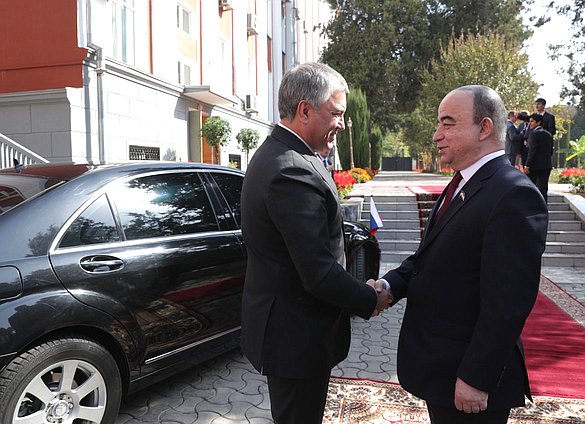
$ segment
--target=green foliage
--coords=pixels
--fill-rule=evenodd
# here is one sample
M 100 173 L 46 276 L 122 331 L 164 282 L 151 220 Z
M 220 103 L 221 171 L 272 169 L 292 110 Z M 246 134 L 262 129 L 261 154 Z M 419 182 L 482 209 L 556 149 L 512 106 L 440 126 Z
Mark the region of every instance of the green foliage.
M 246 156 L 246 160 L 248 160 L 249 151 L 255 149 L 258 145 L 260 137 L 260 133 L 256 130 L 248 128 L 242 128 L 236 136 L 236 139 L 240 148 L 245 152 Z
M 474 84 L 486 85 L 497 91 L 508 108 L 512 109 L 519 105 L 530 104 L 536 96 L 538 85 L 532 81 L 528 68 L 528 56 L 520 52 L 519 46 L 511 45 L 501 36 L 496 34 L 486 35 L 477 35 L 470 34 L 457 37 L 452 36 L 446 47 L 440 49 L 440 56 L 438 60 L 433 60 L 427 69 L 422 74 L 422 82 L 421 99 L 416 110 L 409 116 L 404 116 L 404 140 L 413 155 L 422 155 L 423 160 L 430 164 L 432 170 L 438 170 L 438 164 L 436 147 L 432 137 L 435 128 L 437 109 L 443 97 L 450 91 L 460 86 Z
M 231 135 L 231 125 L 228 121 L 220 117 L 209 117 L 201 128 L 201 133 L 206 139 L 208 145 L 217 149 L 227 144 Z
M 369 139 L 371 147 L 371 169 L 377 170 L 380 169 L 382 153 L 382 149 L 383 135 L 381 130 L 378 126 L 374 126 L 371 131 Z
M 581 157 L 585 158 L 585 136 L 581 136 L 578 140 L 573 140 L 569 141 L 569 145 L 571 153 L 568 157 L 567 155 L 566 162 L 574 158 L 577 158 L 577 164 L 578 168 L 581 168 Z
M 347 120 L 351 117 L 352 125 L 352 141 L 355 167 L 365 168 L 368 164 L 370 114 L 368 110 L 368 106 L 366 97 L 363 91 L 359 89 L 350 89 L 347 99 L 347 106 L 345 114 L 346 122 L 346 131 L 337 134 L 337 143 L 340 160 L 343 169 L 350 169 L 349 135 L 350 131 L 347 125 Z
M 361 88 L 366 94 L 373 122 L 381 127 L 382 131 L 395 130 L 398 123 L 398 115 L 413 111 L 421 94 L 421 77 L 430 60 L 439 58 L 439 45 L 447 43 L 452 33 L 498 33 L 513 46 L 520 46 L 529 34 L 522 26 L 521 16 L 518 12 L 517 0 L 328 0 L 333 8 L 339 7 L 335 17 L 326 28 L 326 33 L 331 41 L 322 54 L 322 61 L 330 65 L 344 75 L 350 85 Z

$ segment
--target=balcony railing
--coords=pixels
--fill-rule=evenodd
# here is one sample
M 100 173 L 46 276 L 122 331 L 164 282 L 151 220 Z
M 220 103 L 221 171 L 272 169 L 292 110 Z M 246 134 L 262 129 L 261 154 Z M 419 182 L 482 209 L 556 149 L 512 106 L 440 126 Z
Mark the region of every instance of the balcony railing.
M 25 165 L 41 163 L 48 163 L 49 161 L 0 133 L 0 168 L 9 168 L 15 166 L 15 158 L 19 165 Z

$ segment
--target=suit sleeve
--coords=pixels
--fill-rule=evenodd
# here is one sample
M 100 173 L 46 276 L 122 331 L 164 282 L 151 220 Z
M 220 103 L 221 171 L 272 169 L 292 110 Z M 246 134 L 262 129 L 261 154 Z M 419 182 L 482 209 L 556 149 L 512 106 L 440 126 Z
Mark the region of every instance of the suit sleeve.
M 310 170 L 298 166 L 282 170 L 281 174 L 271 182 L 267 199 L 267 211 L 283 239 L 292 262 L 302 282 L 303 288 L 317 298 L 335 305 L 351 313 L 367 319 L 371 317 L 377 302 L 376 293 L 371 287 L 356 279 L 337 262 L 332 252 L 329 222 L 332 218 L 332 208 L 336 208 L 337 201 L 334 194 L 321 188 L 323 184 L 318 181 L 319 176 Z
M 506 360 L 519 338 L 525 322 L 534 304 L 538 291 L 540 278 L 541 256 L 544 250 L 548 220 L 548 214 L 546 205 L 536 189 L 527 183 L 512 188 L 502 195 L 493 208 L 485 228 L 481 256 L 480 285 L 480 311 L 473 333 L 472 338 L 458 369 L 458 377 L 472 386 L 488 392 L 495 390 L 505 367 Z

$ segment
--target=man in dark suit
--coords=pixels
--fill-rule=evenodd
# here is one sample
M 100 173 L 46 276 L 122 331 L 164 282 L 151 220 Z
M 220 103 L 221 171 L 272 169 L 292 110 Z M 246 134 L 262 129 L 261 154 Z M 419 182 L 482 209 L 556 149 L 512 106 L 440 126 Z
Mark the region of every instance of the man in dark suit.
M 506 117 L 503 103 L 496 92 L 485 86 L 465 86 L 450 92 L 442 101 L 438 110 L 438 127 L 434 135 L 443 165 L 449 165 L 457 172 L 452 189 L 447 189 L 436 202 L 417 252 L 383 277 L 389 283 L 395 299 L 408 298 L 399 340 L 397 366 L 400 383 L 408 391 L 426 401 L 432 424 L 506 424 L 511 407 L 523 406 L 530 393 L 520 334 L 537 296 L 542 254 L 544 250 L 548 217 L 547 207 L 539 192 L 525 175 L 511 166 L 503 150 L 506 127 Z
M 528 156 L 525 171 L 529 177 L 538 188 L 546 201 L 547 200 L 548 182 L 552 167 L 553 142 L 552 135 L 542 126 L 543 116 L 536 113 L 530 116 L 529 124 L 531 128 L 530 134 L 528 140 Z
M 543 116 L 542 123 L 542 127 L 552 135 L 553 137 L 556 133 L 556 129 L 555 116 L 549 112 L 545 111 L 546 100 L 542 98 L 538 98 L 535 102 L 535 107 L 536 113 Z
M 505 150 L 509 157 L 510 163 L 514 166 L 521 164 L 521 147 L 523 143 L 524 139 L 524 135 L 516 126 L 517 119 L 518 119 L 515 111 L 508 111 L 508 118 L 506 124 Z
M 344 237 L 341 210 L 334 181 L 315 152 L 323 152 L 328 143 L 333 143 L 337 132 L 344 130 L 347 84 L 341 75 L 326 65 L 306 62 L 285 73 L 279 91 L 279 109 L 281 121 L 253 156 L 246 173 L 242 193 L 242 229 L 248 255 L 247 269 L 242 302 L 242 350 L 254 367 L 267 377 L 272 415 L 277 424 L 296 423 L 317 424 L 322 422 L 330 370 L 347 356 L 350 342 L 350 313 L 368 319 L 390 305 L 391 297 L 387 291 L 375 286 L 375 281 L 361 282 L 345 271 Z

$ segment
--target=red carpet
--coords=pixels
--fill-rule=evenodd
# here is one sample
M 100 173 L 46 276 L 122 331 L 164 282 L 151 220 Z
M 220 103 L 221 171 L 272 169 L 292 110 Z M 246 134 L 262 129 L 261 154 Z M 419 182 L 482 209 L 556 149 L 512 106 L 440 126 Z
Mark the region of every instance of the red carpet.
M 585 330 L 584 326 L 585 307 L 545 277 L 542 277 L 539 294 L 534 308 L 527 321 L 522 335 L 531 387 L 533 395 L 585 399 Z

